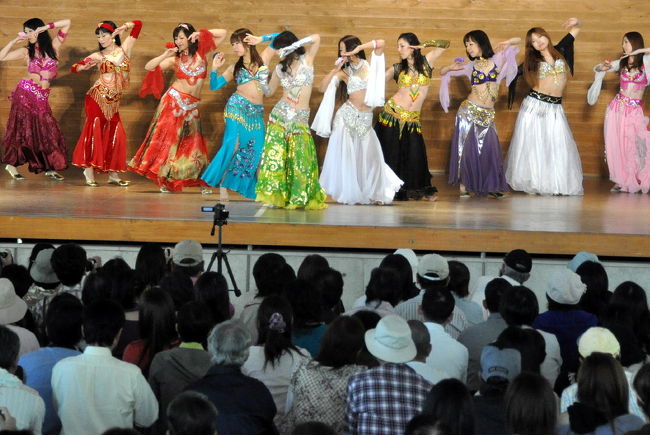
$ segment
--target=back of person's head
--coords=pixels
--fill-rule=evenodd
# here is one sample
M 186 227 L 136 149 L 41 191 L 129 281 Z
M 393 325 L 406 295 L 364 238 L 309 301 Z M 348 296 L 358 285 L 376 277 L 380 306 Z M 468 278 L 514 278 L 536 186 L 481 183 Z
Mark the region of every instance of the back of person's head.
M 217 365 L 227 366 L 240 367 L 245 363 L 249 355 L 249 349 L 252 344 L 252 338 L 250 333 L 242 322 L 230 319 L 217 325 L 213 328 L 208 337 L 208 350 L 211 356 L 212 362 Z
M 467 266 L 462 262 L 455 260 L 448 260 L 449 272 L 449 280 L 448 289 L 461 298 L 463 298 L 469 295 L 470 272 Z
M 586 289 L 586 285 L 581 280 L 579 275 L 567 268 L 563 268 L 555 271 L 548 277 L 546 294 L 547 298 L 549 311 L 568 311 L 576 309 L 579 302 Z
M 379 314 L 373 311 L 367 310 L 359 310 L 352 315 L 351 317 L 358 319 L 362 323 L 364 330 L 364 336 L 367 331 L 376 327 L 381 318 Z M 369 352 L 364 339 L 362 347 L 359 353 L 358 364 L 371 368 L 379 365 L 378 360 Z
M 298 279 L 289 284 L 285 290 L 285 295 L 292 308 L 294 319 L 294 328 L 305 328 L 311 326 L 318 326 L 321 322 L 321 307 L 319 295 L 313 287 L 308 281 Z
M 200 343 L 207 349 L 207 338 L 210 331 L 216 324 L 213 319 L 212 314 L 207 306 L 203 303 L 199 301 L 191 301 L 181 307 L 177 314 L 177 331 L 182 342 L 187 343 L 193 342 Z
M 258 312 L 257 318 L 258 344 L 264 346 L 265 362 L 265 366 L 270 363 L 272 367 L 277 363 L 284 353 L 290 350 L 298 350 L 292 343 L 293 321 L 293 315 L 291 307 L 288 301 L 283 296 L 268 296 L 261 302 Z
M 56 248 L 53 253 L 51 259 L 51 264 L 54 271 L 60 282 L 64 285 L 70 287 L 74 286 L 80 283 L 86 270 L 87 255 L 85 250 L 77 244 L 73 243 L 67 243 Z
M 647 363 L 642 366 L 634 377 L 633 386 L 638 398 L 638 402 L 646 416 L 646 418 L 650 417 L 650 363 Z
M 505 291 L 512 287 L 510 283 L 506 280 L 502 278 L 496 278 L 487 283 L 485 290 L 485 307 L 492 313 L 498 313 L 501 301 L 501 297 Z
M 89 305 L 96 301 L 110 299 L 113 283 L 112 278 L 108 272 L 101 268 L 90 273 L 89 273 L 84 282 L 81 299 L 84 305 Z
M 208 307 L 214 319 L 214 324 L 230 319 L 230 302 L 227 282 L 224 276 L 217 272 L 208 271 L 201 275 L 196 282 L 194 286 L 194 291 L 195 299 Z
M 398 291 L 400 300 L 406 300 L 414 296 L 412 293 L 415 286 L 413 279 L 413 271 L 411 265 L 406 257 L 396 254 L 389 254 L 383 258 L 379 266 L 380 269 L 391 269 L 397 273 L 399 277 L 400 287 Z
M 499 311 L 505 322 L 511 326 L 520 326 L 524 325 L 531 326 L 539 314 L 539 304 L 536 295 L 528 288 L 524 286 L 513 286 L 504 291 L 500 299 Z
M 49 243 L 44 243 L 40 242 L 35 244 L 32 249 L 28 260 L 28 269 L 29 271 L 32 267 L 33 263 L 34 263 L 39 252 L 46 249 L 55 249 L 54 245 L 53 245 Z
M 216 408 L 208 399 L 205 395 L 194 391 L 185 391 L 176 396 L 169 404 L 166 411 L 168 427 L 168 433 L 171 435 L 211 435 L 216 434 L 218 413 Z
M 135 273 L 126 262 L 123 258 L 112 258 L 100 269 L 107 273 L 111 280 L 111 289 L 110 298 L 122 306 L 126 310 L 133 309 L 135 305 L 136 293 L 136 286 Z
M 619 321 L 628 324 L 636 330 L 648 328 L 648 317 L 649 313 L 646 293 L 643 288 L 634 282 L 627 281 L 620 284 L 614 291 L 605 310 L 605 318 Z
M 460 381 L 456 379 L 444 379 L 433 386 L 427 395 L 422 409 L 422 413 L 431 415 L 448 427 L 451 433 L 457 435 L 474 434 L 474 414 L 472 398 L 466 386 Z
M 23 298 L 27 293 L 33 281 L 29 274 L 28 270 L 24 266 L 16 264 L 9 264 L 1 268 L 0 278 L 7 278 L 12 282 L 17 296 Z
M 311 422 L 306 422 L 296 425 L 290 435 L 336 435 L 337 432 L 335 431 L 329 426 L 324 423 L 315 421 L 309 421 Z
M 425 289 L 447 288 L 449 281 L 449 268 L 448 261 L 443 257 L 437 254 L 427 254 L 422 257 L 418 263 L 417 274 L 417 281 L 421 288 Z
M 45 331 L 50 345 L 58 347 L 73 348 L 79 343 L 82 337 L 83 309 L 82 302 L 76 297 L 69 293 L 61 293 L 50 300 L 45 316 Z
M 178 309 L 186 303 L 192 301 L 194 298 L 194 290 L 191 278 L 185 273 L 178 271 L 173 271 L 165 274 L 161 279 L 159 283 L 159 287 L 170 295 L 174 303 L 175 308 Z
M 504 258 L 502 271 L 503 275 L 507 276 L 520 283 L 521 284 L 529 279 L 532 266 L 532 259 L 526 251 L 522 249 L 516 249 L 507 253 Z
M 304 280 L 310 282 L 312 282 L 317 275 L 321 272 L 330 268 L 329 264 L 326 258 L 318 254 L 310 254 L 304 258 L 298 270 L 297 275 L 297 279 Z
M 419 414 L 412 418 L 407 425 L 405 430 L 404 435 L 456 435 L 441 421 L 432 415 L 428 414 Z
M 431 352 L 430 334 L 427 328 L 421 321 L 417 320 L 408 320 L 408 323 L 411 330 L 411 336 L 415 345 L 417 353 L 415 359 L 417 361 L 424 361 L 428 357 Z
M 271 295 L 278 295 L 282 293 L 285 286 L 296 277 L 290 277 L 288 266 L 284 257 L 275 253 L 267 253 L 260 256 L 255 263 L 252 271 L 257 289 L 257 296 L 264 297 Z
M 139 288 L 143 290 L 157 285 L 168 269 L 167 262 L 163 248 L 158 243 L 144 243 L 140 249 L 136 258 L 135 271 L 139 284 Z
M 189 277 L 197 277 L 204 269 L 203 252 L 201 244 L 193 240 L 184 240 L 177 243 L 174 247 L 172 255 L 172 270 L 180 272 L 187 275 Z
M 540 367 L 546 356 L 545 346 L 546 346 L 544 338 L 537 330 L 530 328 L 525 329 L 515 326 L 509 326 L 499 335 L 494 345 L 502 349 L 506 348 L 515 349 L 519 351 L 521 358 L 521 371 L 524 372 L 540 373 Z
M 554 435 L 557 423 L 557 404 L 556 397 L 548 381 L 539 374 L 525 372 L 515 377 L 508 387 L 505 397 L 505 416 L 508 433 L 532 435 Z
M 125 315 L 123 310 L 116 302 L 109 300 L 99 300 L 85 306 L 83 316 L 83 334 L 86 342 L 91 345 L 106 347 L 112 346 L 124 325 L 125 319 Z
M 138 435 L 141 433 L 136 430 L 131 428 L 120 428 L 116 427 L 107 430 L 102 433 L 102 435 Z
M 318 356 L 314 359 L 322 365 L 335 368 L 339 368 L 346 365 L 355 364 L 358 360 L 359 353 L 363 347 L 365 331 L 363 324 L 357 318 L 349 316 L 340 316 L 333 320 L 329 325 L 320 342 L 320 347 Z
M 628 397 L 629 393 L 628 384 L 623 368 L 617 360 L 610 354 L 595 352 L 584 359 L 579 369 L 577 379 L 578 388 L 577 397 L 579 402 L 591 406 L 601 412 L 607 420 L 611 421 L 617 417 L 628 413 Z
M 494 345 L 487 345 L 481 350 L 480 365 L 480 385 L 479 390 L 482 396 L 504 396 L 509 383 L 516 376 L 521 373 L 521 356 L 518 350 L 510 348 L 501 349 Z
M 366 297 L 366 303 L 384 301 L 389 303 L 393 306 L 397 305 L 401 299 L 401 287 L 400 278 L 397 272 L 391 269 L 374 268 L 371 273 L 371 276 L 367 285 L 365 293 Z
M 144 343 L 144 349 L 141 355 L 141 359 L 148 355 L 150 359 L 157 353 L 162 350 L 175 340 L 177 336 L 175 325 L 176 323 L 174 303 L 170 295 L 166 292 L 160 289 L 154 288 L 143 293 L 141 297 L 139 316 L 139 322 L 140 336 Z
M 445 289 L 427 289 L 423 294 L 421 306 L 422 314 L 426 320 L 437 323 L 442 324 L 448 321 L 452 315 L 455 304 L 453 297 L 450 291 Z
M 587 292 L 592 292 L 598 294 L 602 294 L 608 292 L 609 288 L 609 284 L 607 272 L 600 262 L 592 261 L 586 261 L 577 268 L 576 273 L 580 276 L 582 281 L 587 287 Z
M 331 309 L 335 307 L 339 304 L 343 291 L 343 286 L 344 284 L 342 275 L 339 271 L 329 268 L 319 272 L 312 281 L 314 288 L 320 296 L 322 306 L 327 309 Z
M 10 371 L 16 367 L 20 348 L 20 340 L 16 333 L 4 325 L 0 325 L 0 368 Z

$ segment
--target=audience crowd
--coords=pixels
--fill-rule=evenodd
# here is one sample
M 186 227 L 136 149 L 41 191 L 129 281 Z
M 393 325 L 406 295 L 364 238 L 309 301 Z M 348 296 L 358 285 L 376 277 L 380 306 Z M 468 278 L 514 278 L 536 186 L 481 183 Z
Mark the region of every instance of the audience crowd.
M 629 280 L 610 291 L 607 273 L 596 255 L 580 251 L 567 266 L 545 276 L 546 310 L 541 310 L 536 294 L 526 285 L 534 266 L 530 254 L 519 248 L 506 254 L 497 276 L 478 276 L 472 289 L 467 265 L 431 252 L 418 258 L 413 251 L 401 249 L 385 257 L 372 273 L 362 296 L 346 309 L 341 300 L 344 289 L 343 277 L 320 255 L 307 255 L 296 273 L 281 254 L 261 254 L 252 270 L 257 294 L 237 313 L 230 299 L 228 283 L 221 274 L 205 270 L 201 244 L 185 239 L 169 251 L 154 243 L 141 246 L 134 268 L 118 257 L 103 263 L 76 244 L 35 244 L 27 265 L 15 264 L 7 251 L 0 259 L 0 434 L 105 434 L 236 435 L 261 434 L 318 435 L 340 434 L 399 435 L 477 435 L 650 434 L 650 363 L 650 315 L 645 288 Z

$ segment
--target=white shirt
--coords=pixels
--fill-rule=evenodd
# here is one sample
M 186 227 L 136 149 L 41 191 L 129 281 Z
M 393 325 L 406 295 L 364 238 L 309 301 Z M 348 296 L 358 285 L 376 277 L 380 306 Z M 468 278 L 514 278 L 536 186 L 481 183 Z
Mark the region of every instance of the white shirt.
M 62 423 L 62 435 L 75 435 L 100 434 L 111 427 L 131 428 L 135 425 L 147 427 L 153 424 L 158 416 L 158 403 L 148 383 L 137 366 L 114 358 L 110 349 L 106 347 L 88 346 L 82 355 L 66 358 L 58 362 L 54 367 L 52 375 L 53 403 Z
M 432 322 L 425 322 L 424 324 L 428 329 L 430 336 L 430 341 L 432 348 L 430 355 L 427 357 L 426 364 L 433 368 L 446 373 L 451 377 L 459 380 L 465 383 L 467 374 L 468 362 L 468 349 L 449 335 L 440 324 Z
M 16 419 L 16 426 L 18 430 L 31 430 L 34 435 L 41 435 L 45 412 L 45 405 L 43 400 L 39 395 L 37 391 L 25 385 L 15 376 L 4 369 L 0 368 L 0 406 L 6 407 L 11 415 Z
M 362 305 L 358 305 L 355 301 L 355 305 L 350 310 L 346 311 L 343 315 L 350 316 L 359 311 L 371 311 L 377 313 L 380 317 L 384 317 L 388 315 L 395 314 L 395 310 L 393 306 L 388 302 L 384 301 L 373 301 L 367 304 L 365 302 L 365 297 L 364 295 Z
M 521 286 L 522 284 L 515 280 L 505 275 L 501 276 L 483 276 L 478 278 L 475 285 L 474 290 L 470 296 L 469 295 L 469 300 L 477 303 L 483 310 L 483 316 L 486 321 L 489 315 L 489 311 L 484 307 L 483 302 L 485 299 L 485 289 L 488 283 L 497 278 L 503 278 L 513 286 Z
M 264 299 L 265 298 L 259 297 L 255 297 L 249 303 L 245 305 L 239 317 L 239 319 L 246 327 L 251 335 L 252 343 L 257 343 L 258 339 L 257 322 L 257 314 L 260 306 Z
M 301 355 L 295 351 L 284 352 L 280 358 L 273 366 L 270 362 L 265 366 L 264 346 L 252 346 L 249 352 L 249 356 L 247 360 L 241 368 L 243 374 L 257 379 L 266 385 L 272 396 L 277 409 L 277 415 L 284 415 L 287 402 L 287 394 L 291 380 L 294 374 L 301 365 L 309 361 L 309 353 L 306 349 L 299 348 L 303 355 Z
M 545 341 L 545 347 L 546 355 L 544 360 L 540 367 L 540 374 L 549 381 L 550 385 L 553 386 L 556 380 L 559 375 L 561 366 L 563 361 L 561 355 L 559 343 L 555 334 L 550 333 L 537 329 L 536 331 L 541 334 Z M 534 329 L 531 327 L 526 325 L 522 325 L 522 328 Z
M 447 373 L 429 365 L 425 363 L 417 361 L 411 361 L 406 363 L 406 365 L 412 368 L 415 372 L 434 385 L 441 381 L 441 380 L 451 378 Z
M 397 305 L 394 310 L 396 314 L 407 320 L 419 320 L 424 322 L 424 319 L 422 315 L 419 311 L 419 307 L 421 304 L 424 291 L 421 291 L 419 295 Z M 444 329 L 452 338 L 456 339 L 464 329 L 470 326 L 465 315 L 458 307 L 454 306 L 451 322 L 447 323 Z

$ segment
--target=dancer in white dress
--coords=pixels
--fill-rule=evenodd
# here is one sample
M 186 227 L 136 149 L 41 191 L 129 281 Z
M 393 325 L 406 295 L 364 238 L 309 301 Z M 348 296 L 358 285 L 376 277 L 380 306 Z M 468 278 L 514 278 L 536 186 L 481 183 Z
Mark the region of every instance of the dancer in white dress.
M 372 125 L 372 107 L 383 107 L 385 87 L 384 74 L 385 64 L 383 52 L 385 44 L 383 40 L 374 40 L 363 45 L 357 36 L 346 35 L 339 42 L 339 58 L 334 69 L 323 78 L 320 88 L 325 94 L 311 128 L 320 136 L 330 138 L 320 178 L 320 184 L 331 197 L 338 202 L 346 204 L 391 203 L 395 194 L 403 183 L 384 161 L 382 149 Z M 364 49 L 373 48 L 371 63 L 367 63 Z M 332 129 L 332 115 L 337 101 L 343 103 L 336 113 Z
M 580 30 L 580 23 L 577 18 L 571 18 L 564 24 L 570 31 L 555 48 L 547 32 L 541 28 L 532 28 L 527 32 L 524 66 L 524 73 L 527 83 L 533 88 L 522 103 L 511 141 L 507 160 L 506 179 L 512 189 L 536 194 L 583 195 L 581 162 L 577 147 L 562 106 L 562 95 L 567 83 L 567 73 L 573 69 L 573 42 Z

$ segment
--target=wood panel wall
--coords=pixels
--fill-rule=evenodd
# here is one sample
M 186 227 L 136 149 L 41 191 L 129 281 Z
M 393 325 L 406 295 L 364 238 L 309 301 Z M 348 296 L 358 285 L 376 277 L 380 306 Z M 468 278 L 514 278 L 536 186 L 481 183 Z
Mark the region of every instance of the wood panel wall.
M 469 30 L 484 29 L 494 43 L 513 36 L 523 37 L 531 26 L 543 26 L 557 42 L 565 33 L 561 25 L 568 17 L 577 16 L 583 23 L 583 29 L 576 42 L 576 74 L 568 84 L 564 105 L 580 151 L 584 172 L 592 175 L 607 176 L 604 160 L 602 126 L 605 106 L 618 89 L 617 76 L 609 75 L 598 103 L 594 108 L 586 104 L 586 92 L 593 77 L 592 66 L 605 58 L 617 58 L 623 33 L 634 30 L 646 33 L 650 45 L 650 2 L 626 0 L 448 0 L 444 1 L 422 0 L 268 0 L 208 1 L 134 0 L 127 2 L 76 0 L 59 0 L 51 2 L 33 2 L 25 0 L 3 0 L 0 21 L 0 44 L 5 44 L 19 31 L 24 20 L 36 16 L 47 22 L 68 17 L 73 22 L 69 37 L 61 52 L 60 73 L 53 86 L 51 102 L 55 117 L 59 120 L 71 154 L 83 124 L 83 96 L 96 78 L 96 72 L 69 73 L 70 65 L 97 49 L 94 32 L 98 20 L 110 19 L 118 23 L 133 19 L 143 19 L 144 27 L 133 53 L 132 87 L 123 99 L 121 113 L 128 136 L 128 158 L 132 156 L 142 140 L 157 103 L 154 99 L 137 97 L 146 61 L 162 52 L 166 41 L 171 41 L 171 31 L 179 21 L 191 22 L 197 27 L 225 28 L 231 31 L 240 27 L 248 27 L 258 34 L 282 30 L 287 27 L 299 35 L 317 32 L 322 35 L 322 46 L 316 62 L 316 81 L 329 71 L 337 57 L 336 44 L 341 35 L 352 33 L 364 40 L 383 37 L 388 43 L 387 64 L 398 61 L 395 42 L 400 32 L 413 31 L 423 40 L 431 38 L 451 39 L 452 45 L 437 63 L 436 68 L 451 62 L 456 56 L 465 56 L 461 37 Z M 445 115 L 438 102 L 439 78 L 435 79 L 423 109 L 423 132 L 427 143 L 429 166 L 432 171 L 445 171 L 448 165 L 450 141 L 456 108 L 469 91 L 469 84 L 457 78 L 452 84 L 452 101 L 450 113 Z M 233 83 L 215 93 L 210 91 L 206 81 L 201 108 L 204 132 L 209 141 L 210 155 L 219 149 L 223 129 L 223 111 L 227 98 L 234 90 Z M 4 134 L 9 108 L 8 97 L 26 68 L 19 62 L 0 63 L 0 134 Z M 519 99 L 511 111 L 506 108 L 506 90 L 504 85 L 497 108 L 497 128 L 506 153 L 524 88 L 520 84 Z M 313 115 L 322 97 L 315 90 L 311 102 Z M 327 142 L 317 137 L 320 158 L 325 154 Z M 280 92 L 266 101 L 267 113 L 279 97 Z M 226 44 L 219 48 L 229 54 L 228 61 L 235 60 Z M 387 85 L 387 97 L 395 90 L 395 83 Z

